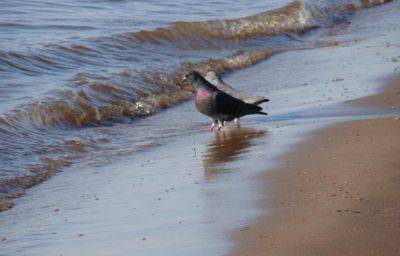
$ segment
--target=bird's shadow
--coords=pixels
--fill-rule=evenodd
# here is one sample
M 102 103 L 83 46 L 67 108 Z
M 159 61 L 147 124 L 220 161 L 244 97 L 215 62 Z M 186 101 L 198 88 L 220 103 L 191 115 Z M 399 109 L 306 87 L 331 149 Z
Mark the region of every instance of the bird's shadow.
M 243 128 L 231 127 L 229 130 L 216 132 L 212 141 L 206 145 L 206 149 L 203 155 L 203 164 L 206 178 L 210 178 L 230 170 L 223 165 L 225 164 L 236 161 L 244 157 L 247 152 L 256 144 L 256 139 L 266 135 L 268 133 L 263 130 L 259 130 L 248 128 Z

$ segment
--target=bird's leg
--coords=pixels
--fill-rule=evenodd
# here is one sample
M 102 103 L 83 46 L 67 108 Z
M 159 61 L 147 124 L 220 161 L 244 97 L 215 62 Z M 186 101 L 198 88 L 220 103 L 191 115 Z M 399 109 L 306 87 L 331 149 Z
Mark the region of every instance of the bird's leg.
M 210 128 L 210 131 L 213 131 L 214 128 L 217 124 L 217 120 L 213 119 L 212 122 L 212 124 Z
M 234 118 L 234 122 L 239 129 L 240 127 L 240 125 L 239 118 Z
M 218 121 L 218 127 L 217 131 L 220 131 L 222 127 L 224 124 L 222 121 Z

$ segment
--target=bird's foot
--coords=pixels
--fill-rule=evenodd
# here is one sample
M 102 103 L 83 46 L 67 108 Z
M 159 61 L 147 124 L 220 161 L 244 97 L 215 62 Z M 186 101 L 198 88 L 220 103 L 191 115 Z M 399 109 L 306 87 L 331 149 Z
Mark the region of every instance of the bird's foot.
M 234 120 L 234 124 L 239 128 L 240 128 L 240 125 L 239 118 L 235 118 Z
M 214 121 L 214 119 L 210 127 L 210 131 L 213 131 L 215 126 L 217 125 L 217 121 Z
M 218 122 L 218 126 L 217 131 L 220 131 L 222 127 L 224 124 L 223 122 Z

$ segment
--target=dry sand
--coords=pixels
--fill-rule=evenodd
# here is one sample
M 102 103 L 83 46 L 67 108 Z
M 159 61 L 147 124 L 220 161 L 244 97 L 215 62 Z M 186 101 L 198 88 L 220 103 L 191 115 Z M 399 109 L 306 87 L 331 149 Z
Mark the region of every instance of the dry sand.
M 346 122 L 333 125 L 328 128 L 313 132 L 311 138 L 281 159 L 282 164 L 273 171 L 262 176 L 266 183 L 273 184 L 267 193 L 273 195 L 264 202 L 267 208 L 274 208 L 273 213 L 263 217 L 251 225 L 247 230 L 235 233 L 237 245 L 234 255 L 400 255 L 400 127 L 400 118 L 387 118 L 381 119 L 365 120 Z M 400 108 L 400 85 L 399 80 L 392 80 L 382 93 L 348 103 L 353 106 Z

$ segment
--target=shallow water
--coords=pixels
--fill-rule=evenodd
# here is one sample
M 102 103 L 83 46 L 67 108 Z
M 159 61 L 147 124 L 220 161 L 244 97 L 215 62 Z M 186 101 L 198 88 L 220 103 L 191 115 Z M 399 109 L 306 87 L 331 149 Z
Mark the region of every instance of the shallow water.
M 201 127 L 196 117 L 184 116 L 192 122 L 190 127 L 182 127 L 181 114 L 176 117 L 159 117 L 158 113 L 164 109 L 190 99 L 193 94 L 182 89 L 180 79 L 183 73 L 194 68 L 203 72 L 211 69 L 224 72 L 253 65 L 279 51 L 321 46 L 318 38 L 311 33 L 303 34 L 311 29 L 328 27 L 345 22 L 355 10 L 363 6 L 360 1 L 309 1 L 305 2 L 271 1 L 267 3 L 263 1 L 185 1 L 170 3 L 163 1 L 71 1 L 54 2 L 46 1 L 27 1 L 23 4 L 13 1 L 1 1 L 0 10 L 0 198 L 19 196 L 25 189 L 46 179 L 55 172 L 76 164 L 99 165 L 161 144 L 192 129 Z

